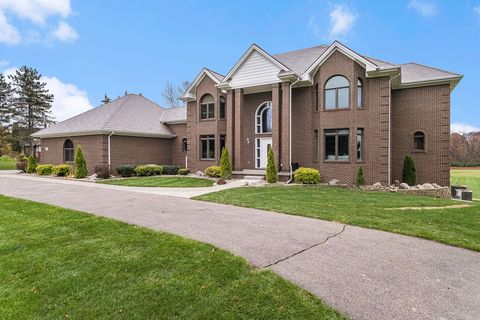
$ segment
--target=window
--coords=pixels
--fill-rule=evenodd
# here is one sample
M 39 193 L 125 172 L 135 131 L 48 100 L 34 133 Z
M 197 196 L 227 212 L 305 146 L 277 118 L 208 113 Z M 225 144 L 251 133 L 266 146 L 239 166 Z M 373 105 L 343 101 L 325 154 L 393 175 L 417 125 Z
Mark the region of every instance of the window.
M 214 135 L 210 135 L 206 136 L 202 136 L 200 137 L 201 143 L 201 159 L 204 160 L 213 160 L 215 157 L 215 139 Z
M 214 112 L 214 97 L 208 94 L 202 97 L 201 102 L 201 119 L 212 119 L 215 117 Z
M 74 147 L 73 142 L 69 139 L 67 139 L 64 143 L 63 150 L 64 148 L 64 162 L 73 162 L 74 160 Z
M 363 108 L 363 84 L 361 79 L 357 79 L 357 108 Z
M 319 107 L 319 96 L 318 83 L 316 83 L 315 86 L 315 111 L 318 111 Z
M 417 150 L 425 150 L 425 135 L 423 132 L 419 131 L 418 131 L 414 133 L 414 149 Z
M 270 102 L 265 102 L 258 107 L 256 114 L 256 133 L 271 133 L 272 131 L 272 103 Z
M 220 98 L 220 103 L 219 118 L 225 118 L 226 110 L 226 101 L 224 97 L 222 95 Z
M 318 162 L 319 157 L 318 152 L 319 154 L 319 137 L 318 130 L 314 130 L 314 161 L 317 162 Z
M 220 134 L 220 151 L 221 153 L 226 146 L 226 135 L 222 134 L 221 136 Z
M 361 161 L 364 160 L 364 154 L 363 156 L 364 151 L 363 148 L 364 150 L 363 144 L 364 146 L 364 129 L 362 128 L 361 128 L 357 129 L 356 143 L 357 145 L 357 161 Z
M 349 129 L 330 129 L 325 131 L 325 160 L 348 161 L 349 159 Z
M 349 82 L 345 77 L 341 76 L 334 76 L 327 81 L 325 85 L 325 109 L 334 109 L 349 108 Z
M 188 145 L 187 140 L 188 139 L 184 138 L 182 140 L 182 152 L 187 152 L 188 149 Z

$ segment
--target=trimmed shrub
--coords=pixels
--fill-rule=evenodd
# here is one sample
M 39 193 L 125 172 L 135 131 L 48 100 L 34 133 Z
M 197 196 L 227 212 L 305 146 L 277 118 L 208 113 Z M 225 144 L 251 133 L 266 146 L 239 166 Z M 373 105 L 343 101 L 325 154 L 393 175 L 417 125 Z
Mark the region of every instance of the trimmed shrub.
M 35 173 L 36 171 L 36 167 L 38 163 L 36 158 L 34 156 L 30 155 L 27 159 L 26 166 L 26 173 Z
M 228 149 L 225 146 L 222 151 L 221 155 L 220 164 L 220 177 L 223 179 L 231 179 L 232 173 L 232 167 L 229 155 Z
M 74 177 L 78 179 L 87 177 L 88 174 L 86 161 L 85 160 L 81 146 L 79 145 L 77 148 L 74 161 L 74 169 L 75 167 L 74 173 Z
M 51 164 L 40 164 L 42 165 L 37 165 L 36 170 L 36 174 L 39 175 L 43 176 L 47 175 L 51 175 L 52 173 L 53 165 Z
M 163 171 L 163 167 L 159 165 L 145 165 L 141 166 L 137 166 L 135 169 L 135 172 L 137 176 L 150 176 L 161 175 Z
M 272 148 L 271 147 L 268 149 L 267 158 L 266 178 L 266 179 L 268 183 L 276 183 L 278 180 L 278 175 L 275 163 L 275 158 L 274 153 Z
M 111 172 L 108 165 L 97 165 L 96 167 L 95 165 L 94 171 L 97 175 L 97 178 L 105 179 L 109 179 L 111 175 Z
M 61 165 L 53 166 L 52 170 L 52 174 L 63 177 L 65 176 L 69 176 L 71 171 L 71 169 L 70 165 L 65 164 Z
M 178 173 L 179 169 L 179 167 L 178 166 L 170 165 L 163 165 L 163 174 L 166 175 L 176 175 Z
M 135 170 L 136 166 L 134 165 L 121 165 L 116 168 L 116 172 L 122 177 L 131 177 L 135 175 Z
M 357 186 L 364 185 L 365 185 L 365 180 L 362 166 L 360 166 L 357 172 L 356 184 Z
M 220 166 L 211 166 L 207 168 L 206 168 L 204 172 L 206 176 L 211 177 L 217 178 L 220 177 Z
M 410 186 L 412 186 L 416 185 L 416 172 L 415 163 L 413 159 L 410 155 L 405 156 L 405 157 L 403 165 L 402 182 L 406 183 Z
M 316 184 L 320 183 L 320 175 L 319 170 L 313 168 L 309 168 L 301 167 L 295 171 L 294 174 L 294 179 L 296 183 L 307 184 Z
M 179 169 L 178 172 L 179 175 L 187 175 L 191 172 L 190 171 L 189 169 L 181 168 L 183 169 Z

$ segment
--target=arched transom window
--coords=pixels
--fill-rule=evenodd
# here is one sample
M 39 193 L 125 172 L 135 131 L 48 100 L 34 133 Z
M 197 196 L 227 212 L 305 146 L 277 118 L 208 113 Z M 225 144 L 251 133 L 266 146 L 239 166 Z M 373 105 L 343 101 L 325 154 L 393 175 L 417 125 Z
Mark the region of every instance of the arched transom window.
M 73 143 L 70 139 L 66 139 L 68 140 L 65 140 L 63 148 L 64 152 L 64 162 L 73 162 L 74 160 L 74 147 Z
M 215 117 L 214 106 L 214 99 L 212 95 L 208 94 L 207 94 L 202 97 L 200 105 L 201 109 L 201 119 L 212 119 Z
M 329 110 L 332 109 L 336 109 L 349 108 L 349 82 L 345 77 L 337 75 L 330 78 L 325 84 L 325 109 Z
M 256 133 L 271 133 L 272 131 L 272 103 L 269 101 L 263 103 L 257 108 L 256 117 Z

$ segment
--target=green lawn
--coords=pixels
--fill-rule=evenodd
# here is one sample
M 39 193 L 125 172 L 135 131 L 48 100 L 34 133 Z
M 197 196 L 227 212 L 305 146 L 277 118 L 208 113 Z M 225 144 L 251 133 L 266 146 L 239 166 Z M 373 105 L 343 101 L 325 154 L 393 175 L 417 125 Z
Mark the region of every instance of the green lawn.
M 0 170 L 15 170 L 16 168 L 16 162 L 15 158 L 11 158 L 7 156 L 0 156 Z
M 480 200 L 480 169 L 478 170 L 459 169 L 451 170 L 451 185 L 465 185 L 469 187 L 469 189 L 473 191 L 473 197 Z
M 38 203 L 0 196 L 0 313 L 2 319 L 343 319 L 344 318 L 310 294 L 269 271 L 261 271 L 250 266 L 242 259 L 212 246 L 165 233 L 161 233 L 84 213 Z
M 480 251 L 480 205 L 477 201 L 472 207 L 456 209 L 418 210 L 386 210 L 386 208 L 434 206 L 442 206 L 460 203 L 452 200 L 413 196 L 397 193 L 370 192 L 358 190 L 336 188 L 319 186 L 313 187 L 291 186 L 287 187 L 248 187 L 225 190 L 200 196 L 195 199 L 261 209 L 316 218 L 369 228 L 382 230 L 429 239 L 448 244 Z
M 213 185 L 214 181 L 210 179 L 189 177 L 153 176 L 155 177 L 137 177 L 120 179 L 106 180 L 100 181 L 100 183 L 115 185 L 125 186 L 146 187 L 209 187 Z

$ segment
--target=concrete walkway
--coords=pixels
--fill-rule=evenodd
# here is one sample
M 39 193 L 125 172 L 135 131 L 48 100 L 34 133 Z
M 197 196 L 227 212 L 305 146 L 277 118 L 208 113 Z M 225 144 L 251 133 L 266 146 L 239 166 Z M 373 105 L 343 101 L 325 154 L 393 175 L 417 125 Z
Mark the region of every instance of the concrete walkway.
M 62 184 L 46 179 L 26 179 L 16 175 L 0 175 L 0 194 L 18 197 L 79 210 L 143 226 L 156 230 L 166 231 L 215 245 L 241 256 L 258 268 L 268 268 L 318 296 L 330 305 L 354 319 L 456 319 L 478 319 L 480 312 L 480 253 L 448 246 L 425 240 L 302 217 L 190 200 L 182 198 L 128 191 L 124 189 L 99 188 L 87 183 L 81 184 Z

